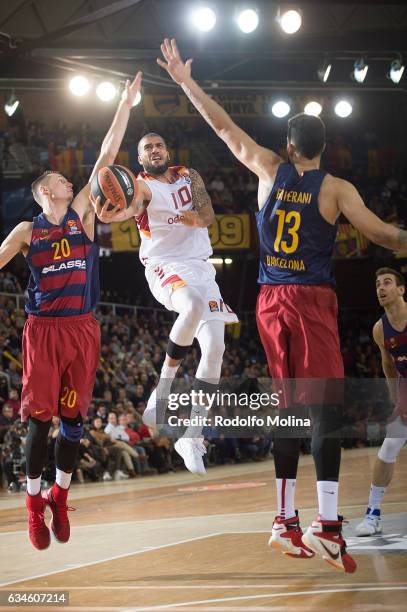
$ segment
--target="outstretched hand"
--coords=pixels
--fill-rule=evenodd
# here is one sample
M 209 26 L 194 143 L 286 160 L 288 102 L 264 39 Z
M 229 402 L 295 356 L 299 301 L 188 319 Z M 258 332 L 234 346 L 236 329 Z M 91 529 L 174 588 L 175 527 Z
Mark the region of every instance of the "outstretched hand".
M 157 57 L 157 62 L 162 68 L 166 70 L 173 80 L 180 85 L 186 80 L 191 77 L 191 65 L 193 60 L 189 59 L 184 63 L 180 55 L 175 39 L 165 39 L 161 46 L 161 50 L 165 61 Z
M 99 196 L 95 199 L 91 193 L 89 197 L 91 203 L 99 220 L 104 223 L 110 223 L 115 222 L 117 215 L 123 210 L 117 206 L 113 205 L 108 198 L 102 206 L 101 201 L 101 197 Z
M 122 94 L 122 101 L 127 103 L 130 108 L 131 109 L 136 99 L 137 94 L 140 92 L 142 80 L 142 73 L 143 72 L 139 71 L 134 79 L 131 83 L 130 80 L 126 80 L 125 88 Z

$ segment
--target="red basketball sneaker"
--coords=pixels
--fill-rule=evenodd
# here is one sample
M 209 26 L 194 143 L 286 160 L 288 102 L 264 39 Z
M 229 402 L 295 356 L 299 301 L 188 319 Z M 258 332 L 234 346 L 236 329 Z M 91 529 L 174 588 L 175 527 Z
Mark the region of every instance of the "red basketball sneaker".
M 28 519 L 29 537 L 32 544 L 37 550 L 43 550 L 49 547 L 50 543 L 50 532 L 44 521 L 44 515 L 45 505 L 41 493 L 32 496 L 27 493 L 26 498 L 26 505 L 28 513 Z
M 316 554 L 306 546 L 302 540 L 302 531 L 299 524 L 298 511 L 296 511 L 296 516 L 287 519 L 283 519 L 279 516 L 275 517 L 272 529 L 272 534 L 269 540 L 269 546 L 278 549 L 288 556 L 296 558 L 312 558 Z
M 63 489 L 56 483 L 54 483 L 53 487 L 42 494 L 45 503 L 50 509 L 52 513 L 52 518 L 50 523 L 50 527 L 56 539 L 59 543 L 65 543 L 69 541 L 70 535 L 70 525 L 67 512 L 75 509 L 67 506 L 68 489 Z
M 353 558 L 346 552 L 346 543 L 342 536 L 342 528 L 343 516 L 338 516 L 338 521 L 331 521 L 323 520 L 318 516 L 304 534 L 302 540 L 304 544 L 316 553 L 321 555 L 324 560 L 336 568 L 350 574 L 356 571 L 357 565 Z

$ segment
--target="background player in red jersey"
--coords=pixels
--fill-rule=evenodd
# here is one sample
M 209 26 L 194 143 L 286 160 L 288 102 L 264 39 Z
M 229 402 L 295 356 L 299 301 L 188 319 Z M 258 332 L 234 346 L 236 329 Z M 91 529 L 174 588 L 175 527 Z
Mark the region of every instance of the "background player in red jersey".
M 44 521 L 44 506 L 48 505 L 52 513 L 51 529 L 58 542 L 67 542 L 71 533 L 67 513 L 67 497 L 83 427 L 83 418 L 86 414 L 91 399 L 100 350 L 100 327 L 92 314 L 99 296 L 98 248 L 94 241 L 95 210 L 89 201 L 90 184 L 86 185 L 75 198 L 71 183 L 58 172 L 43 173 L 32 185 L 33 196 L 43 212 L 31 222 L 20 222 L 0 246 L 0 268 L 4 267 L 19 251 L 24 254 L 31 272 L 26 310 L 29 315 L 23 334 L 23 384 L 21 406 L 22 420 L 29 420 L 26 448 L 27 492 L 26 502 L 28 513 L 30 541 L 36 549 L 46 549 L 50 543 L 50 532 Z M 101 146 L 101 152 L 90 178 L 102 167 L 114 162 L 124 135 L 132 106 L 141 84 L 141 72 L 133 82 L 127 82 L 113 122 Z M 55 445 L 56 483 L 41 496 L 41 474 L 47 458 L 47 437 L 53 415 L 61 416 L 61 429 Z
M 287 138 L 288 165 L 277 153 L 259 145 L 233 122 L 225 110 L 203 91 L 191 76 L 191 58 L 183 63 L 174 40 L 166 39 L 160 47 L 164 58 L 156 60 L 182 88 L 194 106 L 236 157 L 259 177 L 258 202 L 260 211 L 257 215 L 261 252 L 259 280 L 261 287 L 257 307 L 258 327 L 272 377 L 279 379 L 342 379 L 343 372 L 336 318 L 337 303 L 330 263 L 336 232 L 336 223 L 341 213 L 372 242 L 391 249 L 401 249 L 407 245 L 407 232 L 383 222 L 366 207 L 355 187 L 350 183 L 320 170 L 320 159 L 325 146 L 325 126 L 319 118 L 301 114 L 290 119 Z M 294 504 L 294 495 L 301 439 L 277 436 L 274 447 L 277 486 L 278 514 L 274 523 L 270 543 L 288 555 L 302 558 L 313 557 L 315 552 L 336 568 L 348 572 L 356 571 L 356 563 L 347 553 L 342 533 L 342 517 L 338 517 L 338 484 L 341 450 L 339 437 L 327 437 L 340 426 L 340 408 L 333 403 L 314 411 L 312 451 L 316 467 L 319 515 L 303 536 Z M 292 397 L 293 405 L 300 398 Z
M 385 313 L 375 324 L 373 328 L 373 337 L 381 352 L 382 366 L 389 389 L 391 398 L 396 408 L 387 427 L 386 435 L 375 462 L 366 513 L 364 519 L 356 528 L 357 536 L 370 536 L 381 533 L 381 503 L 386 490 L 392 479 L 397 458 L 407 439 L 407 422 L 406 385 L 407 369 L 406 365 L 407 355 L 407 305 L 404 298 L 405 292 L 405 280 L 402 274 L 396 270 L 389 268 L 381 268 L 376 271 L 376 290 L 379 303 L 384 309 Z

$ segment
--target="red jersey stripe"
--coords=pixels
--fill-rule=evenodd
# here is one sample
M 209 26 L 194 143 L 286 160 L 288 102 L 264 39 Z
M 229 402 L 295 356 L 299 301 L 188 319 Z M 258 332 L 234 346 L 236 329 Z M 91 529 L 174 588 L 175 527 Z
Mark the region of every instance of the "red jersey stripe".
M 42 302 L 40 306 L 40 311 L 48 311 L 50 310 L 55 311 L 67 309 L 82 309 L 84 304 L 84 300 L 83 296 L 67 296 L 63 297 L 57 298 L 47 302 Z
M 48 291 L 76 284 L 81 285 L 86 285 L 86 271 L 79 270 L 81 271 L 71 271 L 67 274 L 54 274 L 47 277 L 42 277 L 40 280 L 40 287 L 41 291 Z
M 64 257 L 61 249 L 59 248 L 58 254 L 58 259 L 54 259 L 56 253 L 56 249 L 49 250 L 45 250 L 38 253 L 33 254 L 31 259 L 34 266 L 48 266 L 53 264 L 57 267 L 59 263 L 66 261 L 77 259 L 82 259 L 86 257 L 90 250 L 92 245 L 80 245 L 76 246 L 70 246 L 70 253 L 68 257 Z

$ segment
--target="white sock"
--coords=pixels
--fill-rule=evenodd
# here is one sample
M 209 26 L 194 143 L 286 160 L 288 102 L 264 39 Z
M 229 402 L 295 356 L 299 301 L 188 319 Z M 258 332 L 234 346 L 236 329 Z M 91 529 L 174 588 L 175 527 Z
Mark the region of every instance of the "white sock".
M 201 436 L 205 421 L 203 419 L 208 416 L 209 412 L 205 404 L 193 404 L 191 410 L 190 419 L 198 419 L 198 424 L 189 425 L 186 430 L 182 437 L 185 438 L 195 438 Z
M 64 489 L 68 489 L 70 485 L 72 476 L 72 473 L 67 473 L 63 471 L 58 468 L 56 468 L 56 478 L 55 482 L 62 488 Z
M 286 479 L 276 478 L 277 498 L 277 503 L 278 507 L 277 514 L 283 519 L 288 519 L 294 517 L 295 515 L 294 499 L 295 493 L 296 479 Z
M 161 370 L 160 377 L 156 390 L 158 400 L 159 399 L 164 399 L 168 398 L 173 380 L 174 380 L 177 372 L 179 368 L 180 364 L 173 366 L 169 366 L 164 363 Z
M 380 510 L 381 503 L 387 487 L 380 487 L 376 486 L 372 483 L 370 488 L 370 492 L 369 497 L 368 506 L 370 510 L 378 509 Z
M 170 366 L 164 363 L 162 367 L 160 375 L 160 379 L 168 379 L 173 380 L 175 377 L 178 370 L 180 366 L 180 364 L 174 366 Z
M 40 476 L 36 478 L 29 478 L 27 475 L 27 493 L 32 496 L 36 495 L 40 492 L 41 488 L 41 476 Z
M 338 520 L 338 489 L 339 483 L 335 481 L 317 481 L 317 490 L 318 496 L 319 514 L 322 519 L 336 521 Z

